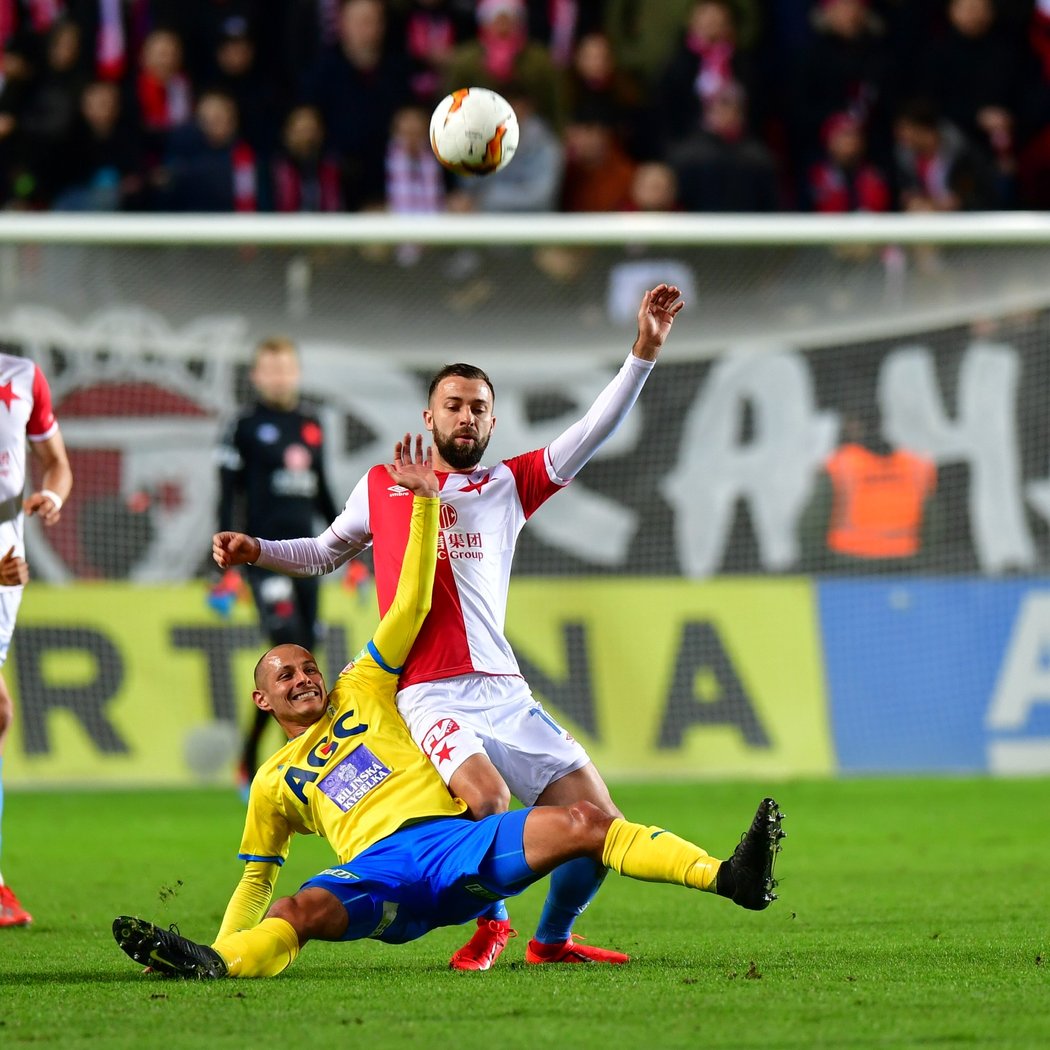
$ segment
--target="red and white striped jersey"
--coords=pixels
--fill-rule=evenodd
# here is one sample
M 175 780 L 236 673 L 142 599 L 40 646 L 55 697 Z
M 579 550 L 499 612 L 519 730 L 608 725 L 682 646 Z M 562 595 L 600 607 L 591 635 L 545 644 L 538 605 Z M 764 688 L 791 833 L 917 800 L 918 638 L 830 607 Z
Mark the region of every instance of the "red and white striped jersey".
M 470 673 L 520 675 L 515 655 L 504 633 L 508 589 L 517 536 L 530 516 L 564 484 L 553 477 L 542 448 L 469 473 L 437 473 L 442 488 L 438 559 L 432 607 L 402 672 L 400 687 Z M 396 591 L 412 508 L 412 493 L 393 482 L 382 465 L 372 468 L 355 489 L 330 529 L 348 544 L 355 544 L 364 536 L 372 537 L 377 593 L 381 613 L 385 613 Z
M 23 556 L 23 524 L 22 503 L 26 482 L 26 440 L 43 441 L 53 436 L 59 428 L 53 412 L 50 389 L 42 371 L 30 360 L 0 353 L 0 555 L 14 545 L 16 555 Z

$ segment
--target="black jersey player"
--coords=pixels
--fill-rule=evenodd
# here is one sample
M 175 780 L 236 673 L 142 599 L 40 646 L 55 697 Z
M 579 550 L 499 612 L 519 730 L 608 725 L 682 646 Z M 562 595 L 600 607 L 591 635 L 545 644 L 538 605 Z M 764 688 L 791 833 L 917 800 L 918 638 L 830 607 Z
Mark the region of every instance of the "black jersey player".
M 262 341 L 256 346 L 250 377 L 257 398 L 228 428 L 220 449 L 220 499 L 218 516 L 220 532 L 242 524 L 250 534 L 285 540 L 313 533 L 316 517 L 328 522 L 338 514 L 326 480 L 323 463 L 324 436 L 319 416 L 300 396 L 301 369 L 296 346 L 287 339 L 275 338 Z M 292 642 L 311 650 L 317 641 L 318 581 L 316 577 L 293 579 L 252 566 L 245 567 L 262 628 L 272 646 Z M 258 765 L 258 743 L 269 720 L 265 712 L 256 711 L 244 743 L 239 772 L 243 783 L 249 783 Z

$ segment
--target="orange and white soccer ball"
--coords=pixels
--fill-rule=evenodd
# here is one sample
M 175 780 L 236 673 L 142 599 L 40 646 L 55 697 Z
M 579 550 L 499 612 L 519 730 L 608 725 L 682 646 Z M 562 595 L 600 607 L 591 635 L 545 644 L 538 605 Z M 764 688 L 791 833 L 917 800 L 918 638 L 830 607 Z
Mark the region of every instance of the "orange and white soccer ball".
M 460 175 L 485 176 L 501 170 L 512 158 L 517 148 L 519 132 L 517 118 L 511 106 L 502 96 L 488 89 L 472 87 L 457 90 L 443 99 L 434 110 L 430 125 L 431 144 L 436 157 L 443 166 Z

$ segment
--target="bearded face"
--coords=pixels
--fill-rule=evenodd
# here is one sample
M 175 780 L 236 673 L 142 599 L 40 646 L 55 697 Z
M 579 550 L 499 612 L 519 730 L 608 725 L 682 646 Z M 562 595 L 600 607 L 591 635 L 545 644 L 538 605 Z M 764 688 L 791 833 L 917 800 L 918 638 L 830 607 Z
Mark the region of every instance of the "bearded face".
M 490 440 L 490 433 L 485 433 L 482 437 L 477 430 L 471 427 L 462 427 L 450 432 L 439 431 L 435 425 L 432 436 L 434 446 L 448 465 L 457 471 L 473 469 L 481 462 Z
M 446 378 L 438 386 L 424 415 L 425 424 L 431 432 L 436 466 L 454 471 L 470 471 L 480 463 L 488 446 L 495 418 L 492 412 L 492 393 L 487 383 L 454 375 Z

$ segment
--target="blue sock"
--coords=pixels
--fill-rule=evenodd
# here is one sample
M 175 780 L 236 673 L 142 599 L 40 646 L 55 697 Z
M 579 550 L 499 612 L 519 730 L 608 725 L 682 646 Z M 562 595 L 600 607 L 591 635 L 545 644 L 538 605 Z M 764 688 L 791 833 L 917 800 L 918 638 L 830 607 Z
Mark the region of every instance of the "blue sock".
M 549 892 L 542 911 L 535 939 L 544 944 L 559 944 L 568 940 L 575 920 L 588 906 L 603 882 L 608 869 L 587 857 L 582 857 L 561 865 L 551 874 Z
M 508 921 L 509 914 L 504 901 L 500 900 L 495 902 L 480 915 L 478 919 L 489 919 L 499 921 Z

